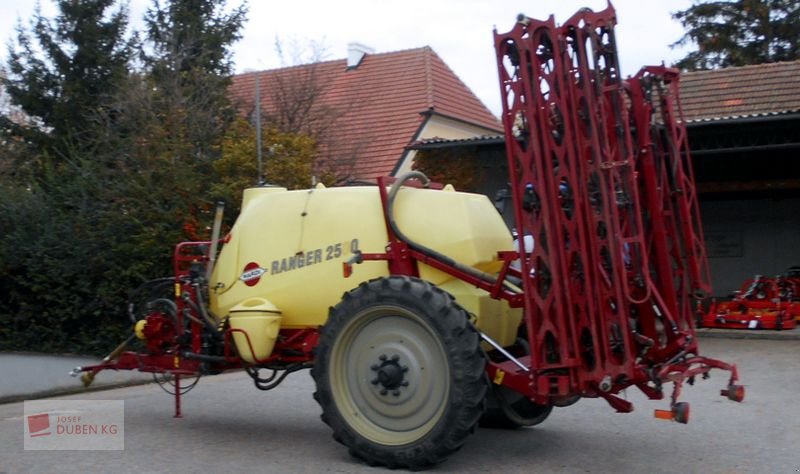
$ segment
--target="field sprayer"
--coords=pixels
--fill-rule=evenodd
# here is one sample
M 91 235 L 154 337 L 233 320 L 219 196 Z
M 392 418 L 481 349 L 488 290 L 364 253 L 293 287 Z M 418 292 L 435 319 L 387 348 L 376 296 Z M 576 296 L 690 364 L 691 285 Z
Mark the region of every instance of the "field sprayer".
M 239 217 L 228 235 L 220 239 L 218 214 L 211 241 L 178 244 L 174 257 L 175 276 L 145 285 L 146 302 L 134 305 L 135 335 L 145 348 L 136 352 L 121 346 L 100 364 L 77 369 L 87 382 L 104 369 L 132 369 L 169 376 L 179 416 L 181 395 L 199 376 L 243 367 L 261 390 L 274 389 L 288 374 L 310 367 L 323 417 L 338 441 L 368 463 L 416 469 L 435 465 L 460 448 L 479 423 L 513 427 L 534 425 L 544 420 L 555 406 L 568 406 L 583 397 L 603 398 L 619 413 L 634 409 L 619 393 L 634 386 L 651 399 L 664 399 L 667 384 L 673 384 L 667 410 L 656 410 L 656 417 L 687 423 L 689 404 L 678 400 L 683 386 L 715 368 L 731 372 L 721 395 L 740 402 L 744 396 L 735 365 L 700 356 L 695 331 L 695 304 L 711 287 L 686 135 L 679 102 L 677 70 L 649 66 L 625 81 L 620 76 L 614 33 L 615 13 L 611 6 L 600 12 L 581 10 L 561 25 L 520 16 L 510 32 L 494 35 L 502 98 L 507 157 L 518 244 L 486 196 L 433 188 L 419 171 L 370 186 L 292 190 L 267 186 L 246 189 Z

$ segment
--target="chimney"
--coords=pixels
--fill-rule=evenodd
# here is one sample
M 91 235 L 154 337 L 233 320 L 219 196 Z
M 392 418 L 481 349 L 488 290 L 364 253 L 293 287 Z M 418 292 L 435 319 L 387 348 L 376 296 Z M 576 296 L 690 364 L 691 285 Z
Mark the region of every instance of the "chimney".
M 373 54 L 374 50 L 371 48 L 362 44 L 354 42 L 348 43 L 347 69 L 356 69 L 367 54 Z

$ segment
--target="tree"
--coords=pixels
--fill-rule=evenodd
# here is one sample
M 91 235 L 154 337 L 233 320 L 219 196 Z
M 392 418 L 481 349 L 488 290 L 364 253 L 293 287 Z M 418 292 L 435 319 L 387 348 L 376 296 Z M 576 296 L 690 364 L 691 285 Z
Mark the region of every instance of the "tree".
M 699 47 L 674 65 L 684 70 L 697 70 L 800 59 L 800 3 L 795 0 L 729 0 L 703 1 L 695 0 L 695 4 L 685 10 L 673 13 L 673 18 L 681 22 L 686 29 L 685 36 L 670 46 L 675 47 L 693 43 Z
M 70 148 L 83 150 L 93 146 L 96 129 L 93 122 L 95 113 L 111 95 L 117 84 L 127 73 L 133 51 L 134 41 L 125 38 L 129 13 L 124 5 L 110 12 L 115 0 L 90 0 L 80 1 L 62 0 L 57 2 L 59 15 L 53 20 L 43 17 L 38 5 L 28 31 L 19 23 L 17 27 L 17 44 L 9 43 L 7 75 L 3 82 L 11 101 L 33 120 L 29 125 L 7 120 L 5 130 L 39 146 L 51 155 L 64 156 Z
M 317 65 L 327 57 L 327 51 L 322 43 L 310 41 L 306 48 L 296 40 L 290 42 L 288 49 L 280 38 L 275 39 L 275 48 L 283 68 L 271 76 L 268 85 L 268 93 L 274 105 L 273 110 L 264 118 L 273 126 L 282 131 L 300 133 L 319 139 L 326 137 L 342 112 L 328 105 L 321 105 L 322 99 L 329 91 L 331 86 Z
M 271 105 L 268 110 L 262 112 L 264 122 L 270 128 L 283 134 L 296 134 L 310 138 L 315 143 L 316 153 L 310 172 L 324 183 L 340 184 L 348 181 L 351 177 L 353 167 L 366 143 L 343 132 L 350 112 L 364 103 L 351 98 L 347 101 L 326 100 L 333 84 L 327 79 L 322 63 L 328 55 L 326 47 L 322 42 L 292 40 L 286 45 L 280 38 L 276 38 L 275 49 L 283 67 L 270 73 L 261 84 L 262 95 Z
M 240 32 L 248 11 L 243 4 L 226 14 L 226 0 L 172 0 L 163 6 L 156 0 L 145 16 L 147 42 L 154 53 L 143 56 L 156 92 L 155 100 L 169 139 L 181 142 L 188 147 L 173 150 L 179 158 L 205 160 L 218 156 L 220 142 L 225 131 L 236 116 L 228 98 L 228 88 L 233 67 L 231 45 L 240 38 Z
M 149 238 L 151 228 L 160 226 L 171 237 L 179 229 L 183 239 L 207 239 L 206 223 L 210 221 L 214 197 L 211 193 L 211 183 L 216 182 L 212 163 L 220 157 L 223 137 L 237 114 L 227 96 L 233 67 L 231 46 L 239 37 L 247 10 L 244 4 L 230 10 L 224 0 L 172 0 L 165 3 L 155 0 L 152 7 L 146 12 L 144 41 L 146 54 L 142 54 L 144 74 L 130 77 L 130 83 L 118 98 L 117 106 L 126 120 L 110 138 L 121 143 L 120 149 L 129 150 L 126 165 L 137 171 L 126 183 L 128 189 L 119 195 L 127 210 L 143 222 L 151 222 L 140 229 Z M 118 149 L 107 145 L 104 149 Z
M 112 176 L 98 149 L 106 132 L 99 124 L 101 118 L 114 123 L 115 118 L 108 105 L 127 75 L 136 44 L 127 34 L 128 15 L 126 6 L 114 7 L 115 0 L 57 1 L 58 15 L 52 19 L 43 17 L 38 7 L 27 31 L 20 23 L 17 28 L 16 43 L 11 43 L 3 86 L 11 103 L 2 112 L 0 146 L 0 268 L 0 323 L 2 330 L 0 349 L 23 349 L 73 351 L 100 351 L 117 341 L 126 324 L 122 316 L 125 293 L 119 288 L 130 283 L 130 255 L 109 252 L 125 235 L 123 216 L 115 212 L 112 201 L 104 200 Z
M 69 68 L 77 66 L 75 39 L 98 29 L 117 16 L 98 13 L 113 2 L 64 0 L 58 4 L 63 11 L 55 23 L 38 15 L 33 28 L 38 47 L 24 35 L 13 60 L 25 65 L 25 75 L 10 69 L 10 83 L 27 92 L 31 104 L 49 104 L 53 113 L 32 116 L 39 120 L 30 137 L 18 135 L 0 142 L 0 302 L 0 349 L 106 352 L 130 332 L 124 306 L 129 292 L 145 280 L 171 274 L 171 255 L 175 242 L 207 239 L 214 197 L 211 184 L 216 182 L 213 163 L 220 157 L 224 136 L 236 114 L 227 100 L 227 86 L 232 68 L 230 46 L 237 36 L 245 15 L 242 7 L 225 14 L 223 0 L 173 0 L 162 7 L 158 2 L 148 11 L 146 44 L 135 43 L 142 67 L 129 73 L 126 67 L 108 80 L 109 87 L 95 89 L 93 83 L 108 76 L 99 74 L 81 78 Z M 5 173 L 8 151 L 39 164 L 35 179 L 29 179 L 30 173 Z M 81 89 L 97 92 L 96 102 L 82 99 Z M 50 51 L 63 51 L 58 61 L 50 59 Z M 11 119 L 0 124 L 4 130 L 14 129 Z M 44 52 L 40 59 L 26 57 L 40 49 Z M 63 20 L 64 10 L 75 16 L 74 21 Z M 98 10 L 79 10 L 94 4 Z M 108 44 L 94 44 L 100 50 Z
M 76 159 L 67 156 L 59 163 L 58 170 L 46 167 L 32 184 L 22 185 L 9 180 L 0 181 L 0 276 L 0 328 L 0 350 L 34 350 L 38 351 L 105 352 L 122 338 L 129 324 L 123 314 L 127 286 L 137 281 L 135 257 L 128 253 L 115 252 L 130 226 L 124 216 L 116 215 L 107 205 L 96 198 L 102 185 L 95 179 L 97 163 L 90 159 Z
M 232 215 L 238 215 L 238 208 L 244 188 L 255 186 L 258 176 L 256 157 L 257 146 L 254 126 L 242 119 L 238 119 L 228 131 L 223 142 L 223 156 L 213 163 L 217 178 L 212 187 L 212 193 L 216 198 L 224 200 L 231 205 Z M 262 151 L 264 158 L 264 172 L 267 182 L 291 189 L 304 189 L 312 185 L 312 166 L 317 153 L 317 148 L 314 139 L 307 135 L 283 132 L 271 125 L 267 125 L 262 131 Z M 320 182 L 331 184 L 333 180 L 331 175 L 316 176 Z

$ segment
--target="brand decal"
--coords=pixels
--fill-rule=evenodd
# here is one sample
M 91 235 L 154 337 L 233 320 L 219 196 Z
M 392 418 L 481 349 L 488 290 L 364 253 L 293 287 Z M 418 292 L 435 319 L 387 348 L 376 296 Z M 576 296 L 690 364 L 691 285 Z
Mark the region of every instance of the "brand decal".
M 258 262 L 251 262 L 245 265 L 239 278 L 242 282 L 251 287 L 259 283 L 260 279 L 266 275 L 276 275 L 308 267 L 325 262 L 339 260 L 359 251 L 359 239 L 352 239 L 344 242 L 336 243 L 306 251 L 301 251 L 289 256 L 271 261 L 267 267 L 262 267 Z
M 348 241 L 335 243 L 322 247 L 305 251 L 298 252 L 293 255 L 272 261 L 270 267 L 270 274 L 275 275 L 307 267 L 328 261 L 337 260 L 359 251 L 359 239 L 353 239 Z
M 243 272 L 240 276 L 239 279 L 244 282 L 248 286 L 253 286 L 257 284 L 260 280 L 263 275 L 267 273 L 267 270 L 261 267 L 258 263 L 254 262 L 250 262 L 244 267 Z

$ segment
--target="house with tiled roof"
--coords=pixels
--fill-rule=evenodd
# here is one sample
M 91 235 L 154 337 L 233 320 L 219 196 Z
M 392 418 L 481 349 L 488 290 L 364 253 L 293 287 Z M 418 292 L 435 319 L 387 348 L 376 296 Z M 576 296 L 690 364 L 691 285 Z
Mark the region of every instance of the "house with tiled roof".
M 693 156 L 695 160 L 701 192 L 708 193 L 751 192 L 800 190 L 800 79 L 800 60 L 686 73 L 681 76 L 681 98 Z M 754 159 L 755 155 L 768 160 Z
M 754 274 L 775 275 L 785 272 L 791 266 L 800 265 L 800 188 L 800 61 L 793 61 L 684 73 L 679 76 L 683 118 L 686 122 L 715 292 L 717 296 L 726 296 Z M 423 140 L 411 145 L 413 149 L 425 153 L 457 153 L 482 162 L 487 171 L 485 185 L 478 191 L 494 196 L 494 191 L 502 187 L 507 171 L 503 135 L 495 135 L 469 139 L 445 140 L 441 139 Z
M 789 115 L 800 113 L 800 61 L 790 61 L 704 71 L 687 72 L 681 75 L 681 94 L 684 117 L 688 123 L 719 121 L 727 121 Z
M 286 68 L 234 75 L 230 92 L 243 114 L 250 115 L 255 108 L 256 85 L 258 85 L 262 114 L 290 124 L 300 132 L 313 129 L 313 133 L 321 133 L 319 161 L 335 171 L 341 182 L 371 180 L 379 176 L 394 175 L 410 169 L 415 151 L 405 148 L 412 142 L 430 137 L 463 138 L 500 133 L 502 127 L 498 120 L 431 48 L 427 47 L 387 53 L 373 54 L 361 45 L 351 44 L 348 58 Z

